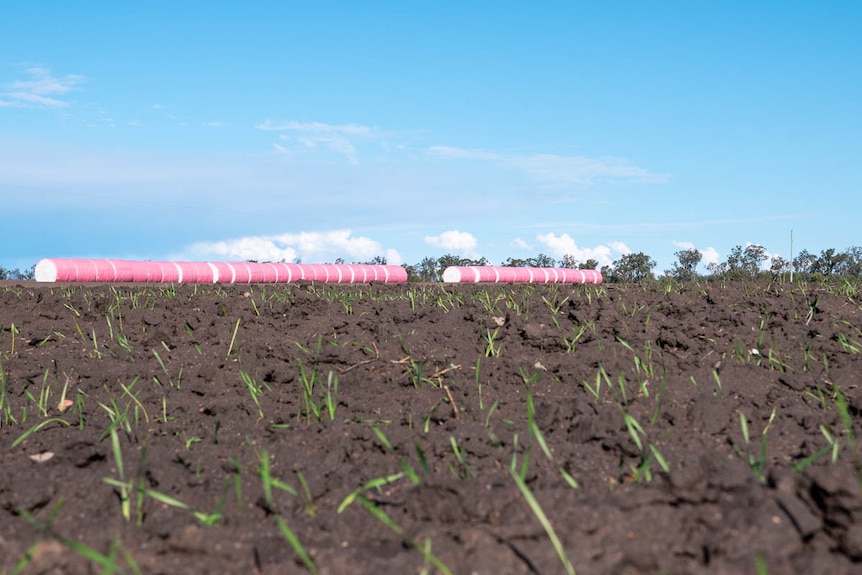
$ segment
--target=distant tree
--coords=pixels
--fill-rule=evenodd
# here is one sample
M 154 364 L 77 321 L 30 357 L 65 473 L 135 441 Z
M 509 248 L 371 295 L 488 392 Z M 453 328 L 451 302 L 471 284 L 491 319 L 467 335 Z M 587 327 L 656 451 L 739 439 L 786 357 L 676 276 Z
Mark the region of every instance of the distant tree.
M 731 280 L 752 280 L 757 278 L 761 271 L 761 264 L 768 259 L 765 248 L 759 245 L 751 244 L 744 248 L 740 245 L 735 246 L 731 251 L 726 261 L 720 264 L 712 264 L 707 268 L 716 276 L 721 276 Z
M 556 260 L 552 257 L 545 254 L 540 254 L 535 257 L 527 259 L 529 267 L 538 267 L 551 268 L 556 267 Z
M 812 266 L 812 272 L 824 276 L 829 276 L 838 272 L 843 264 L 848 255 L 842 252 L 837 252 L 833 247 L 826 250 L 823 250 Z
M 416 266 L 404 263 L 402 267 L 405 271 L 407 275 L 407 282 L 416 282 L 421 281 L 419 278 Z
M 682 281 L 691 281 L 697 278 L 698 275 L 696 269 L 702 258 L 702 253 L 693 248 L 679 251 L 675 253 L 678 261 L 673 264 L 673 269 L 664 271 L 666 276 Z
M 360 262 L 354 262 L 352 263 L 363 265 L 387 265 L 387 260 L 385 257 L 377 255 L 379 256 L 374 256 L 371 260 Z
M 803 249 L 792 261 L 794 270 L 801 275 L 807 275 L 812 273 L 815 264 L 817 260 L 816 256 Z
M 534 257 L 524 259 L 508 257 L 502 264 L 505 267 L 556 267 L 556 260 L 553 258 L 544 254 L 540 254 Z
M 585 270 L 596 270 L 600 263 L 596 260 L 591 258 L 582 263 L 578 265 L 578 269 Z
M 578 264 L 577 260 L 573 255 L 569 254 L 564 254 L 558 265 L 562 268 L 571 269 L 578 269 Z
M 610 281 L 624 283 L 638 282 L 654 278 L 652 270 L 656 265 L 655 261 L 647 255 L 641 252 L 624 255 L 614 262 L 610 268 L 606 266 L 602 268 L 603 275 L 607 275 Z
M 844 251 L 845 257 L 840 266 L 840 273 L 845 276 L 856 277 L 862 276 L 862 247 L 856 246 L 851 246 Z
M 13 269 L 5 269 L 0 266 L 0 280 L 16 280 L 29 281 L 35 279 L 35 266 L 31 266 L 31 267 L 23 271 L 17 268 Z
M 707 265 L 707 269 L 711 275 L 717 277 L 721 277 L 728 273 L 727 272 L 729 267 L 727 262 L 712 262 Z
M 416 275 L 417 281 L 426 282 L 436 282 L 441 280 L 437 270 L 437 261 L 429 257 L 424 257 L 416 267 Z
M 780 256 L 777 255 L 772 257 L 771 261 L 770 270 L 774 279 L 782 276 L 790 270 L 790 262 L 786 260 Z

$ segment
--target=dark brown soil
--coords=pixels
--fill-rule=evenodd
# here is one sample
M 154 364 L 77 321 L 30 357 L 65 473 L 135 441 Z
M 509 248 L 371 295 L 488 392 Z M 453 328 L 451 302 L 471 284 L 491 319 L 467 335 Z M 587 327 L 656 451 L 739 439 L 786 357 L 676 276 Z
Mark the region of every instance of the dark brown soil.
M 712 284 L 677 286 L 470 286 L 415 285 L 331 286 L 82 286 L 5 284 L 0 296 L 0 573 L 150 573 L 368 573 L 549 574 L 567 571 L 540 516 L 543 511 L 576 573 L 849 573 L 862 571 L 862 454 L 857 444 L 862 406 L 862 313 L 848 283 L 841 289 L 818 285 Z

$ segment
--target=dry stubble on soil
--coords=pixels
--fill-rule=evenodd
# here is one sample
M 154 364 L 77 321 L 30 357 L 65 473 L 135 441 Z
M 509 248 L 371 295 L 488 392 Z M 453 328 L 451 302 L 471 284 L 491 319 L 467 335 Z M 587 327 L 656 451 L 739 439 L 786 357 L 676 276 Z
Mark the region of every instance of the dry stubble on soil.
M 0 285 L 0 573 L 511 573 L 852 573 L 862 559 L 859 431 L 862 314 L 852 286 L 718 284 L 695 285 L 525 286 L 498 285 L 78 286 L 19 284 Z

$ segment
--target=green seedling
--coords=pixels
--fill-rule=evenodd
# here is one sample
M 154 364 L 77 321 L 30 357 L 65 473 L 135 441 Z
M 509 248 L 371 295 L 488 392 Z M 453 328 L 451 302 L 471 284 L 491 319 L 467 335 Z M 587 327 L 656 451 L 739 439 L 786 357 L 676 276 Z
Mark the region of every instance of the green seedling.
M 509 465 L 509 469 L 512 474 L 517 473 L 521 480 L 525 481 L 529 467 L 530 459 L 530 451 L 526 450 L 523 453 L 523 458 L 520 465 L 520 469 L 516 472 L 518 465 L 518 459 L 519 437 L 518 433 L 514 433 L 512 441 L 512 458 Z
M 313 575 L 317 575 L 318 572 L 313 562 L 296 535 L 289 527 L 280 515 L 276 515 L 275 520 L 280 531 L 299 557 L 306 569 Z
M 102 574 L 109 575 L 115 573 L 123 573 L 124 569 L 120 567 L 117 556 L 117 550 L 120 545 L 116 540 L 112 543 L 107 554 L 103 554 L 88 546 L 73 539 L 64 536 L 56 532 L 52 526 L 63 503 L 61 499 L 51 512 L 48 520 L 44 523 L 39 522 L 36 518 L 24 509 L 20 509 L 16 512 L 40 531 L 87 560 L 102 567 Z M 141 575 L 141 571 L 131 555 L 126 549 L 122 549 L 127 565 L 135 575 Z M 36 548 L 36 544 L 29 549 L 28 553 Z
M 366 491 L 373 489 L 380 491 L 383 486 L 393 483 L 407 476 L 403 471 L 395 474 L 370 480 L 349 494 L 342 502 L 337 509 L 337 513 L 341 513 Z
M 334 421 L 337 405 L 336 397 L 338 392 L 339 383 L 338 378 L 332 371 L 329 371 L 327 377 L 327 391 L 324 400 L 327 411 L 331 421 Z
M 300 371 L 300 382 L 303 395 L 305 410 L 306 421 L 309 423 L 312 413 L 318 422 L 322 422 L 322 415 L 321 408 L 314 399 L 314 389 L 319 379 L 319 374 L 316 365 L 312 368 L 311 372 L 307 372 L 300 359 L 296 358 Z
M 9 379 L 5 372 L 1 360 L 0 362 L 0 427 L 5 425 L 16 424 L 18 423 L 12 413 L 12 409 L 9 397 L 8 385 Z
M 714 383 L 713 394 L 715 397 L 721 393 L 722 387 L 720 377 L 717 369 L 713 369 L 712 374 Z
M 190 340 L 198 355 L 202 355 L 202 351 L 199 344 L 194 336 L 194 330 L 188 322 L 186 322 L 184 327 L 190 339 Z
M 295 472 L 302 488 L 304 496 L 304 505 L 310 518 L 316 516 L 316 510 L 310 488 L 303 474 L 298 469 Z
M 418 485 L 420 483 L 420 479 L 412 466 L 403 459 L 399 457 L 399 464 L 405 475 L 409 477 L 414 485 Z M 397 453 L 394 447 L 382 430 L 378 427 L 374 426 L 372 429 L 387 451 L 393 453 Z M 423 464 L 427 467 L 427 461 Z M 424 461 L 424 453 L 422 457 Z
M 587 330 L 587 325 L 583 325 L 577 328 L 572 328 L 573 336 L 570 341 L 564 334 L 563 338 L 564 346 L 568 354 L 576 350 L 578 343 Z
M 489 409 L 485 419 L 484 425 L 486 428 L 490 426 L 490 420 L 493 414 L 499 405 L 499 399 L 496 399 Z
M 559 297 L 559 290 L 555 284 L 551 300 L 542 295 L 542 299 L 548 307 L 550 312 L 552 313 L 552 320 L 556 327 L 560 327 L 557 318 L 563 305 L 569 300 L 568 296 L 560 300 Z
M 499 333 L 499 328 L 496 328 L 493 333 L 488 329 L 486 329 L 486 334 L 485 339 L 487 343 L 485 354 L 486 357 L 499 357 L 501 352 L 501 346 L 495 343 Z
M 476 363 L 474 371 L 475 381 L 477 388 L 479 404 L 480 411 L 484 411 L 484 406 L 482 392 L 482 384 L 480 378 L 480 365 L 481 357 L 477 357 Z
M 112 452 L 117 470 L 118 479 L 108 478 L 104 478 L 103 481 L 117 488 L 121 504 L 121 511 L 124 518 L 127 522 L 131 520 L 131 505 L 130 494 L 133 489 L 134 480 L 127 480 L 124 465 L 122 453 L 116 428 L 112 427 L 109 433 L 111 440 L 111 444 Z
M 813 454 L 807 457 L 792 467 L 794 472 L 800 472 L 813 463 L 823 455 L 831 451 L 832 452 L 831 459 L 833 463 L 837 461 L 840 448 L 840 442 L 822 423 L 819 428 L 823 436 L 826 438 L 827 444 L 823 447 Z
M 358 494 L 356 497 L 364 508 L 379 521 L 396 533 L 407 543 L 419 551 L 425 558 L 429 562 L 443 575 L 452 575 L 452 571 L 435 556 L 430 550 L 430 546 L 426 545 L 420 545 L 418 541 L 409 536 L 405 529 L 399 525 L 372 501 L 362 494 Z
M 10 327 L 11 340 L 10 357 L 15 356 L 15 349 L 16 335 L 20 333 L 19 329 L 18 329 L 14 323 Z
M 475 476 L 466 463 L 466 453 L 458 445 L 454 436 L 450 436 L 450 444 L 457 460 L 461 467 L 461 471 L 460 474 L 454 474 L 463 478 Z
M 130 438 L 132 434 L 132 429 L 131 424 L 128 418 L 128 413 L 132 402 L 126 404 L 125 410 L 121 411 L 115 400 L 111 398 L 111 407 L 100 402 L 98 404 L 108 415 L 111 423 L 107 429 L 100 436 L 99 441 L 103 440 L 119 427 L 125 431 Z
M 747 453 L 743 453 L 738 447 L 735 448 L 740 457 L 744 457 L 757 478 L 762 483 L 766 483 L 767 479 L 765 469 L 767 462 L 767 434 L 776 414 L 776 408 L 773 407 L 771 414 L 767 423 L 762 432 L 760 450 L 757 456 L 749 450 L 750 439 L 747 419 L 741 411 L 739 414 L 741 430 Z
M 204 512 L 197 510 L 190 505 L 168 495 L 149 489 L 144 489 L 142 494 L 166 505 L 180 509 L 189 511 L 197 518 L 201 525 L 208 526 L 214 526 L 222 517 L 221 510 L 225 500 L 224 496 L 220 499 L 214 512 L 208 514 Z
M 637 468 L 633 468 L 633 476 L 634 480 L 639 481 L 642 477 L 648 482 L 652 481 L 651 462 L 656 461 L 664 472 L 669 473 L 670 469 L 666 461 L 661 453 L 654 443 L 650 441 L 645 431 L 636 419 L 621 408 L 621 412 L 628 432 L 641 453 L 642 462 Z M 646 441 L 646 450 L 645 448 L 644 441 Z
M 561 542 L 549 520 L 540 505 L 522 477 L 516 473 L 512 471 L 511 474 L 519 490 L 533 513 L 539 521 L 546 532 L 553 545 L 554 549 L 561 561 L 567 574 L 571 575 L 575 575 L 575 570 L 565 551 Z
M 52 423 L 60 423 L 68 427 L 72 424 L 61 418 L 49 418 L 51 419 L 46 419 L 31 427 L 21 435 L 12 443 L 12 447 L 16 447 L 24 441 L 31 435 Z
M 236 497 L 236 501 L 240 514 L 242 513 L 242 490 L 241 467 L 239 460 L 232 456 L 229 460 L 232 468 L 231 474 L 234 486 L 234 492 Z
M 527 395 L 527 415 L 528 429 L 539 445 L 542 451 L 550 462 L 554 464 L 561 476 L 568 485 L 574 489 L 580 488 L 577 482 L 566 470 L 563 466 L 556 463 L 544 436 L 535 420 L 535 409 L 532 395 L 528 390 Z
M 600 363 L 595 378 L 595 387 L 591 386 L 584 379 L 581 384 L 592 394 L 596 402 L 599 402 L 602 382 L 603 380 L 609 388 L 611 386 L 609 375 Z
M 818 305 L 823 295 L 819 295 L 814 301 L 813 303 L 808 302 L 809 309 L 806 315 L 806 320 L 805 324 L 809 325 L 814 316 L 819 310 Z
M 426 473 L 430 472 L 430 467 L 425 456 L 424 452 L 420 446 L 418 442 L 414 442 L 414 447 L 421 466 L 423 471 Z M 418 484 L 418 477 L 417 477 L 413 484 Z M 413 479 L 411 476 L 411 480 Z
M 135 414 L 136 426 L 138 425 L 139 413 L 143 413 L 145 422 L 149 423 L 149 416 L 147 411 L 143 404 L 137 396 L 131 392 L 139 379 L 137 375 L 127 387 L 123 382 L 118 382 L 124 392 L 120 399 L 127 396 L 135 403 Z M 63 393 L 65 397 L 65 388 L 64 386 Z
M 240 368 L 239 373 L 241 379 L 246 386 L 252 399 L 258 410 L 260 420 L 264 419 L 264 414 L 260 402 L 260 397 L 263 393 L 263 388 L 249 373 Z M 268 387 L 264 382 L 263 386 Z
M 298 495 L 296 490 L 289 485 L 272 476 L 270 457 L 267 451 L 256 452 L 259 464 L 258 473 L 261 478 L 265 501 L 269 509 L 274 512 L 275 508 L 272 488 L 275 488 L 294 496 Z
M 856 340 L 850 339 L 847 335 L 842 332 L 838 332 L 835 336 L 843 351 L 852 355 L 856 355 L 862 353 L 862 344 Z
M 165 363 L 157 351 L 153 348 L 152 352 L 164 374 L 170 387 L 175 387 L 180 390 L 183 370 L 181 366 L 176 382 L 172 379 Z M 155 374 L 153 378 L 156 384 L 162 386 L 163 384 Z M 162 342 L 162 344 L 167 350 L 167 346 Z
M 838 410 L 841 421 L 850 446 L 855 448 L 855 439 L 853 431 L 853 417 L 850 411 L 850 407 L 844 394 L 837 387 L 833 385 L 835 390 L 834 395 L 834 401 Z

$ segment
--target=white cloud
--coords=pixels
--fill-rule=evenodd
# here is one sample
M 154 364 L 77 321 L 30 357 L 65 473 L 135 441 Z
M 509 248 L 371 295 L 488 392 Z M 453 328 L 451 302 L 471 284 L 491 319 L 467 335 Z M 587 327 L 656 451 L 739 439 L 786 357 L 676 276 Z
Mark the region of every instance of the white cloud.
M 601 245 L 591 248 L 578 246 L 574 239 L 566 233 L 558 235 L 551 233 L 537 235 L 537 241 L 546 246 L 553 256 L 560 258 L 566 255 L 571 255 L 579 262 L 584 262 L 589 259 L 594 259 L 599 262 L 600 266 L 609 265 L 616 259 L 613 254 L 622 255 L 632 252 L 627 245 L 621 242 L 611 242 L 607 245 Z
M 292 121 L 277 123 L 268 119 L 257 126 L 258 129 L 266 131 L 283 131 L 313 134 L 337 134 L 349 136 L 371 136 L 374 130 L 369 127 L 351 123 L 352 124 L 335 125 L 316 122 L 311 122 L 305 123 Z
M 498 154 L 482 150 L 471 150 L 447 146 L 431 146 L 425 151 L 430 155 L 446 159 L 464 159 L 491 160 L 497 160 L 504 159 Z
M 702 263 L 706 265 L 713 264 L 718 264 L 720 260 L 720 256 L 718 251 L 714 247 L 710 247 L 699 250 L 702 255 Z
M 352 164 L 358 164 L 359 162 L 354 142 L 355 139 L 372 139 L 380 137 L 380 133 L 374 128 L 351 123 L 352 124 L 335 125 L 316 122 L 303 123 L 294 121 L 282 122 L 274 122 L 268 119 L 256 126 L 259 130 L 285 132 L 279 136 L 283 140 L 293 140 L 307 148 L 315 148 L 320 147 L 342 155 Z
M 388 264 L 395 265 L 402 265 L 404 262 L 402 257 L 400 253 L 396 250 L 391 248 L 386 250 L 386 254 L 385 256 Z
M 652 173 L 644 169 L 633 166 L 622 160 L 615 158 L 591 158 L 580 156 L 562 156 L 550 154 L 538 154 L 540 155 L 512 157 L 505 161 L 506 165 L 523 171 L 539 183 L 556 187 L 562 185 L 589 186 L 598 179 L 607 179 L 628 180 L 640 183 L 661 183 L 668 180 L 668 175 Z
M 208 127 L 220 127 L 224 124 L 220 121 L 210 121 L 208 122 L 202 122 L 202 125 Z
M 342 258 L 346 261 L 367 261 L 376 256 L 385 255 L 389 263 L 399 265 L 402 261 L 399 253 L 393 249 L 384 250 L 378 242 L 369 238 L 360 236 L 352 236 L 350 230 L 334 230 L 326 232 L 306 232 L 246 237 L 214 242 L 201 242 L 193 244 L 185 250 L 191 257 L 202 259 L 277 261 L 292 261 L 297 258 L 307 263 L 333 261 L 338 258 Z
M 327 136 L 317 136 L 305 136 L 297 137 L 296 140 L 307 148 L 315 148 L 319 145 L 334 152 L 344 155 L 351 164 L 359 164 L 355 148 L 348 138 L 339 135 Z
M 526 241 L 519 237 L 516 237 L 512 243 L 515 248 L 522 250 L 530 250 L 533 248 Z
M 84 80 L 83 75 L 71 74 L 61 77 L 54 77 L 49 69 L 38 67 L 32 67 L 24 70 L 29 79 L 13 81 L 9 86 L 8 91 L 0 92 L 0 106 L 7 107 L 68 107 L 69 103 L 59 98 L 72 90 Z
M 624 242 L 610 242 L 609 246 L 616 252 L 622 255 L 632 254 L 632 251 Z
M 436 236 L 425 236 L 424 241 L 431 246 L 460 254 L 469 257 L 475 257 L 478 244 L 477 240 L 472 234 L 455 230 L 451 230 L 442 233 Z
M 581 156 L 563 156 L 552 154 L 539 154 L 527 156 L 508 156 L 485 150 L 473 150 L 447 146 L 431 146 L 425 150 L 428 155 L 438 158 L 457 160 L 476 160 L 493 162 L 502 167 L 522 172 L 538 184 L 553 188 L 570 186 L 589 187 L 599 180 L 626 180 L 638 183 L 662 183 L 669 180 L 669 175 L 656 173 L 631 165 L 624 160 L 610 157 L 596 158 Z
M 243 261 L 247 260 L 268 261 L 293 261 L 297 256 L 297 251 L 291 247 L 277 244 L 271 238 L 261 237 L 248 237 L 222 241 L 196 243 L 189 247 L 189 251 L 197 257 L 204 259 L 210 259 L 230 261 Z

